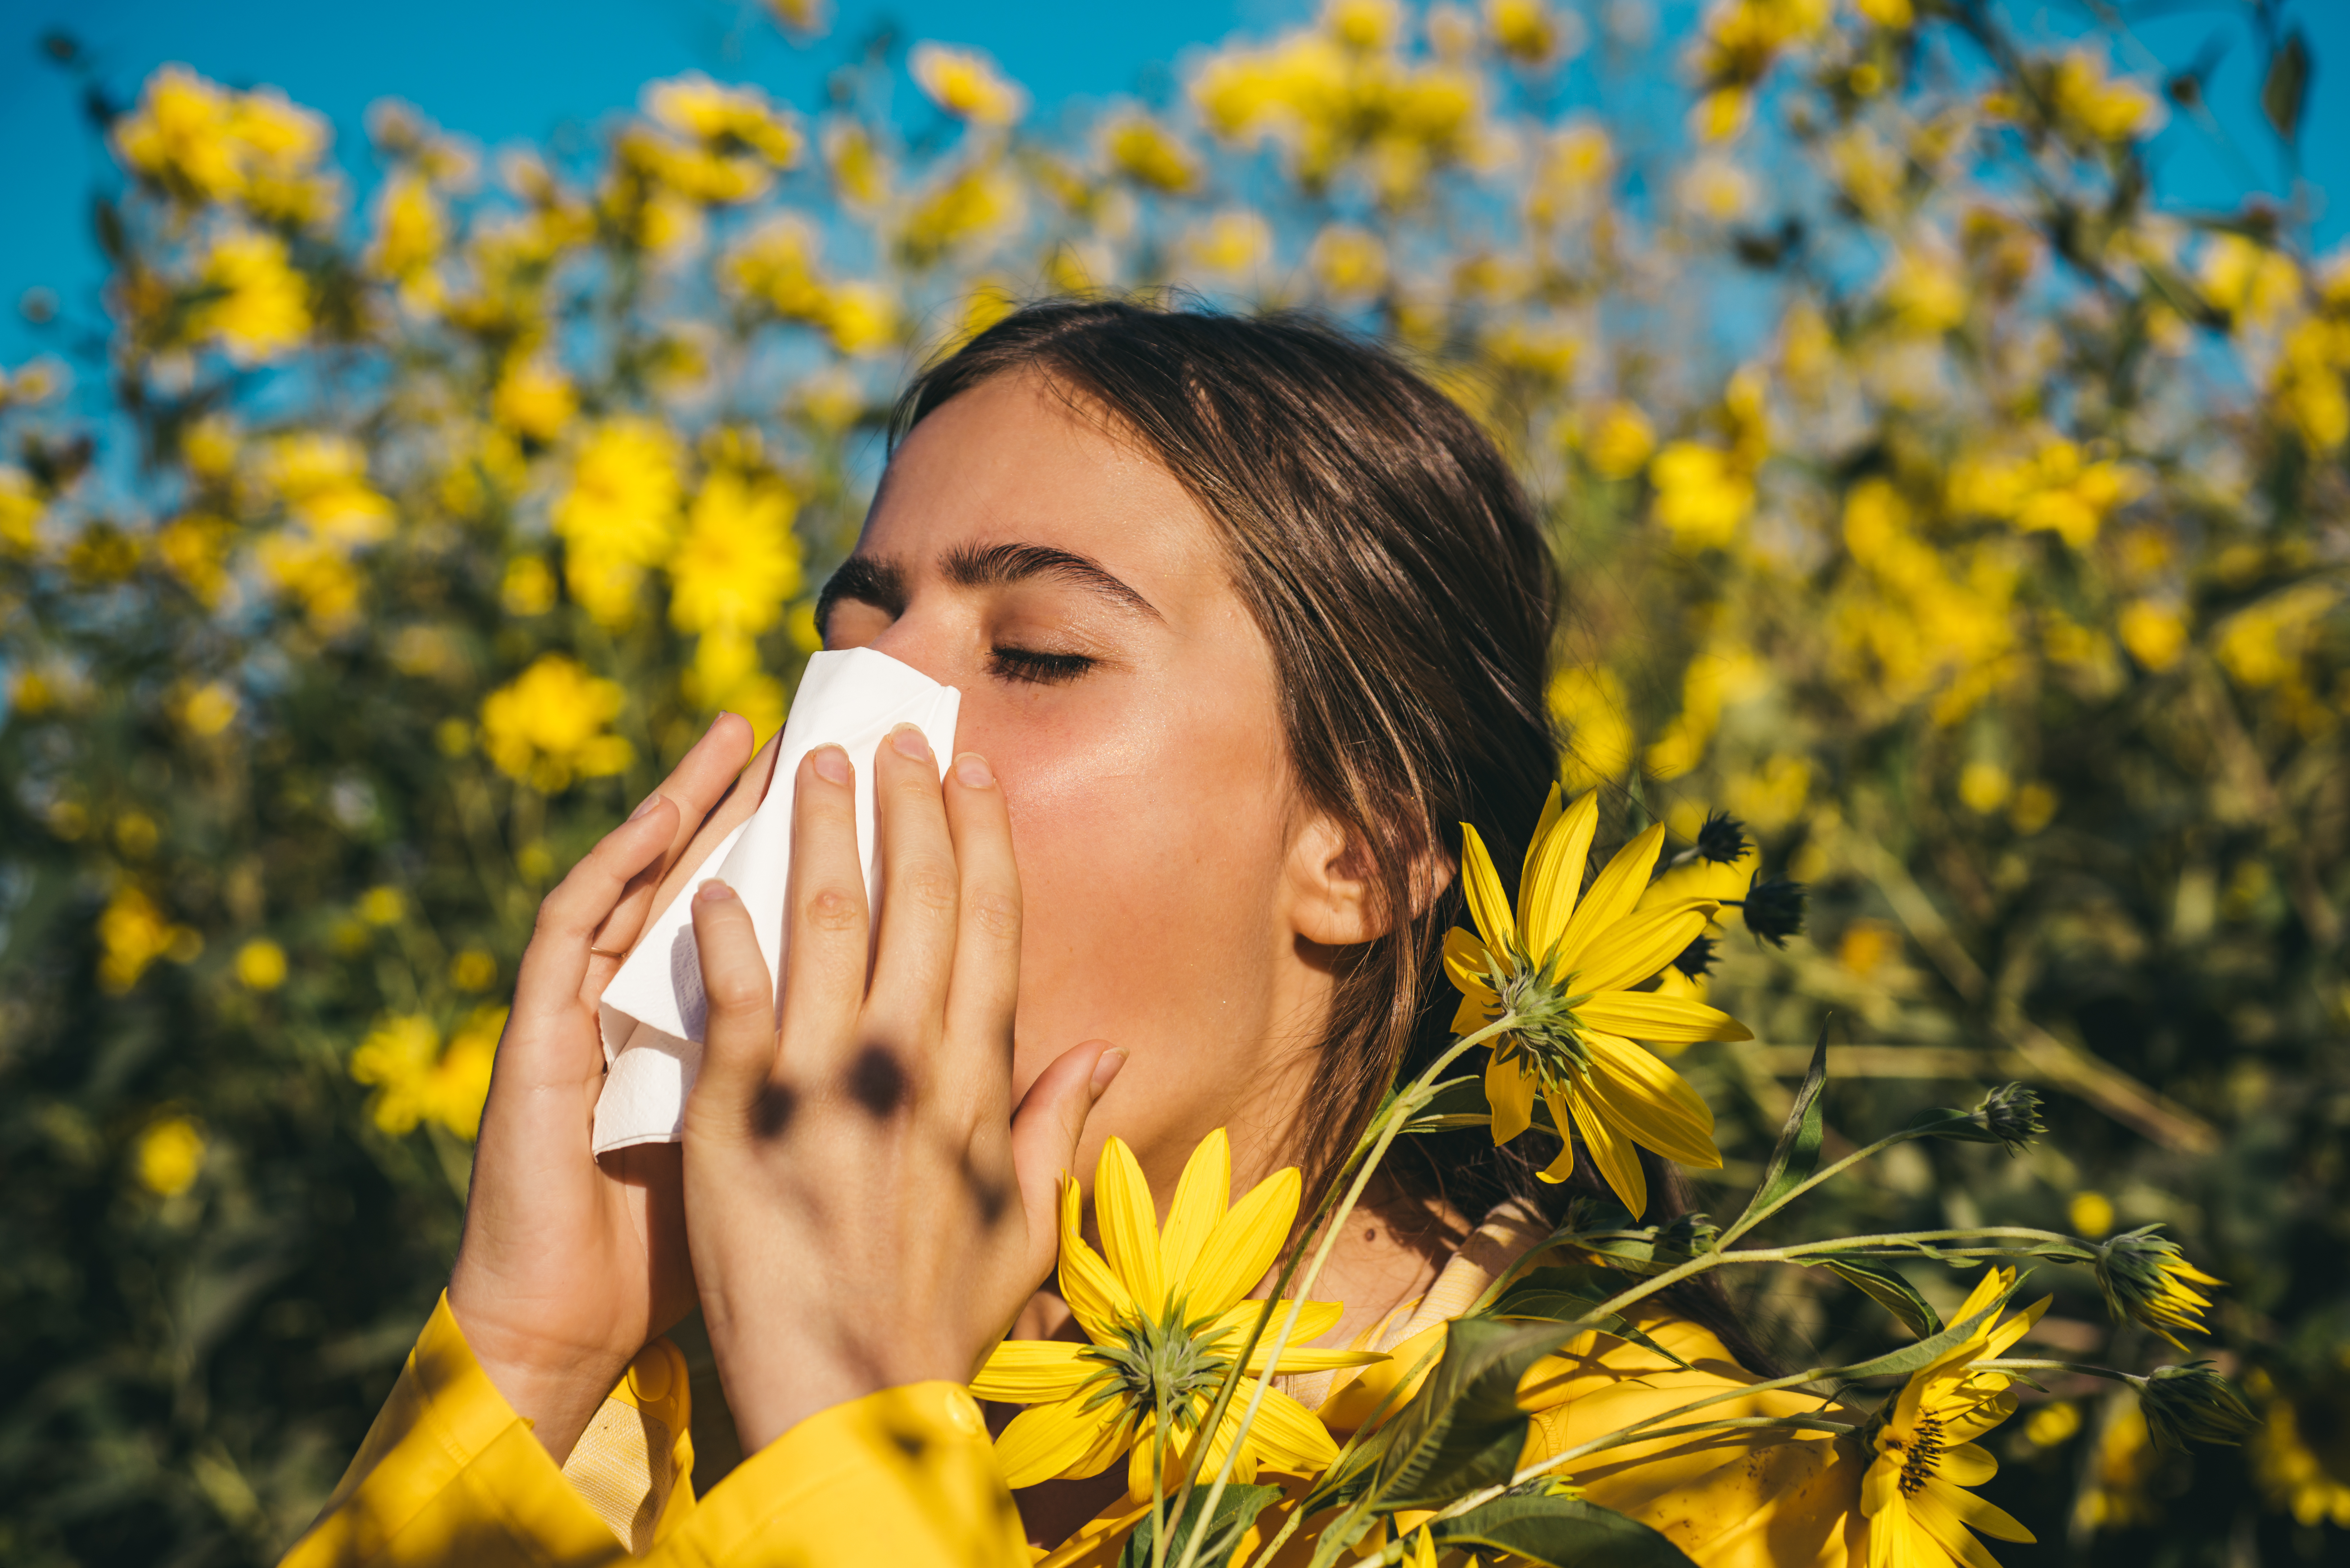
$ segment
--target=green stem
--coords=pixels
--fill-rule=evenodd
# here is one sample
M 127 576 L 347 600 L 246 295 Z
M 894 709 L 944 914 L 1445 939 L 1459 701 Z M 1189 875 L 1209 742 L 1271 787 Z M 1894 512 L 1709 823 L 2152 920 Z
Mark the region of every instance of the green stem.
M 2000 1358 L 1972 1364 L 1977 1369 L 1997 1371 L 2060 1371 L 2137 1385 L 2143 1385 L 2147 1380 L 2144 1376 L 2095 1365 L 2058 1360 L 2025 1358 Z
M 1206 1525 L 1223 1493 L 1244 1441 L 1298 1320 L 1305 1300 L 1316 1283 L 1339 1235 L 1399 1130 L 1441 1073 L 1467 1051 L 1517 1026 L 1520 1020 L 1513 1013 L 1460 1039 L 1432 1064 L 1390 1105 L 1367 1157 L 1359 1157 L 1353 1181 L 1337 1210 L 1321 1227 L 1321 1238 L 1311 1263 L 1288 1303 L 1289 1308 L 1232 1441 L 1229 1445 L 1176 1568 L 1195 1568 L 1206 1537 Z M 1297 1260 L 1295 1252 L 1248 1341 L 1235 1358 L 1194 1449 L 1202 1457 L 1228 1404 L 1241 1370 L 1252 1356 L 1274 1305 L 1282 1299 Z M 1183 1495 L 1188 1496 L 1197 1469 L 1188 1473 Z M 1163 1557 L 1154 1553 L 1154 1568 L 1163 1568 Z
M 1341 1447 L 1327 1473 L 1341 1472 L 1348 1460 L 1377 1430 L 1404 1392 L 1412 1387 L 1418 1378 L 1433 1365 L 1441 1350 L 1433 1346 L 1423 1354 L 1362 1421 L 1352 1437 Z M 1276 1533 L 1251 1563 L 1250 1568 L 1267 1568 L 1315 1507 L 1316 1490 L 1309 1490 Z
M 1860 1148 L 1802 1181 L 1765 1207 L 1747 1214 L 1717 1238 L 1716 1248 L 1725 1247 L 1799 1197 L 1858 1163 L 1895 1145 L 1929 1135 L 1925 1129 L 1904 1128 Z

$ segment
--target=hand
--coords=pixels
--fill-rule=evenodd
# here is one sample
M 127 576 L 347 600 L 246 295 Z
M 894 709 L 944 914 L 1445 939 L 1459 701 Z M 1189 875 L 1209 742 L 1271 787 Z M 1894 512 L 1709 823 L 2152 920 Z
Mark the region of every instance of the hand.
M 734 784 L 751 750 L 752 730 L 740 716 L 723 714 L 629 820 L 605 837 L 544 900 L 520 968 L 514 1007 L 500 1044 L 473 1165 L 463 1237 L 449 1289 L 450 1306 L 484 1372 L 560 1464 L 633 1355 L 692 1306 L 692 1283 L 681 1212 L 681 1150 L 674 1145 L 639 1146 L 598 1160 L 590 1148 L 593 1114 L 605 1075 L 596 1004 L 620 961 L 589 950 L 625 951 L 657 908 L 664 877 L 699 851 L 723 824 L 707 818 Z M 719 816 L 748 815 L 765 784 L 755 769 Z
M 685 1111 L 684 1185 L 694 1273 L 723 1386 L 745 1452 L 755 1451 L 811 1413 L 882 1388 L 936 1378 L 965 1382 L 1055 1263 L 1058 1178 L 1070 1167 L 1090 1108 L 1126 1057 L 1099 1041 L 1074 1047 L 1046 1067 L 1014 1112 L 1010 1096 L 1020 941 L 1020 893 L 1003 796 L 983 758 L 960 756 L 944 784 L 920 731 L 903 725 L 875 756 L 878 832 L 884 873 L 879 940 L 868 988 L 868 911 L 855 836 L 851 764 L 839 747 L 822 747 L 802 762 L 797 779 L 780 1024 L 747 909 L 720 882 L 704 883 L 692 909 L 709 1005 L 703 1064 Z

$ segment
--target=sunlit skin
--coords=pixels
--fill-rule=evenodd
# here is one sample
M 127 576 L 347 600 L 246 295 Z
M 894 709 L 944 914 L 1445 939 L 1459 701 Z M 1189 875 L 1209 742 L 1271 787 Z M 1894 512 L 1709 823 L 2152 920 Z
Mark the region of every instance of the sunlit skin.
M 1231 1129 L 1235 1191 L 1295 1158 L 1336 950 L 1380 934 L 1348 834 L 1290 787 L 1273 657 L 1231 578 L 1211 520 L 1171 475 L 1090 408 L 1026 376 L 972 389 L 924 420 L 895 454 L 856 550 L 825 598 L 827 646 L 875 648 L 963 692 L 953 769 L 886 747 L 875 762 L 886 884 L 871 985 L 838 752 L 801 764 L 782 1030 L 739 903 L 713 888 L 693 908 L 712 1001 L 711 1062 L 689 1111 L 681 1175 L 674 1147 L 584 1163 L 574 1105 L 593 1106 L 593 1000 L 615 965 L 583 946 L 623 947 L 696 859 L 688 846 L 749 747 L 740 721 L 722 721 L 639 818 L 615 831 L 549 899 L 524 970 L 488 1111 L 452 1303 L 491 1377 L 560 1459 L 632 1349 L 699 1297 L 746 1448 L 839 1399 L 928 1376 L 962 1380 L 1051 1266 L 1051 1184 L 1061 1168 L 1089 1173 L 1113 1133 L 1134 1149 L 1163 1210 L 1188 1155 L 1212 1128 Z M 1378 1194 L 1347 1227 L 1314 1295 L 1349 1305 L 1320 1344 L 1344 1344 L 1430 1282 L 1462 1218 Z M 1032 1489 L 1021 1500 L 1035 1538 L 1057 1542 L 1119 1490 L 1114 1476 Z M 919 1069 L 887 1118 L 859 1110 L 846 1064 L 876 1042 Z M 919 862 L 962 887 L 925 913 L 890 889 Z M 1066 1331 L 1066 1309 L 1038 1291 L 1013 1331 L 1031 1339 Z M 1016 1202 L 975 1225 L 941 1191 L 1016 1189 Z M 772 1078 L 803 1111 L 760 1134 L 758 1085 Z M 963 1167 L 940 1163 L 941 1146 L 972 1148 Z

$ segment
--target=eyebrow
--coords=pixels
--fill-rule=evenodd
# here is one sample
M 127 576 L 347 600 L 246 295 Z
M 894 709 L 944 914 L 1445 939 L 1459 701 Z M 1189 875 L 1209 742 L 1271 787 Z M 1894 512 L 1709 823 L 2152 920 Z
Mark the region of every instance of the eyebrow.
M 1037 577 L 1058 578 L 1157 619 L 1164 618 L 1143 595 L 1088 556 L 1050 546 L 1022 542 L 989 545 L 962 545 L 949 552 L 941 560 L 941 573 L 951 583 L 968 587 L 1001 587 Z M 909 599 L 904 568 L 888 557 L 852 556 L 831 576 L 819 594 L 816 618 L 819 628 L 826 625 L 831 609 L 839 600 L 849 599 L 872 605 L 894 616 L 902 614 Z
M 1164 618 L 1148 598 L 1088 556 L 1050 546 L 1025 543 L 1006 543 L 991 545 L 962 545 L 950 551 L 941 560 L 941 572 L 950 582 L 971 587 L 1004 586 L 1035 577 L 1056 578 L 1097 594 L 1159 620 Z

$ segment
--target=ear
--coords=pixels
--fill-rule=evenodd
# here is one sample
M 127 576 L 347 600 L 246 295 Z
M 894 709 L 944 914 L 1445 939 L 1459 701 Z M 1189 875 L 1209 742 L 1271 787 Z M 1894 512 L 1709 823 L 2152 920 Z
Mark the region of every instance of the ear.
M 1368 846 L 1359 833 L 1332 815 L 1315 812 L 1301 826 L 1291 845 L 1286 877 L 1288 922 L 1297 936 L 1321 946 L 1357 946 L 1387 935 L 1393 922 L 1394 911 L 1387 907 Z M 1414 918 L 1424 912 L 1451 881 L 1454 868 L 1440 850 L 1422 856 L 1408 882 Z

